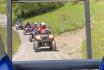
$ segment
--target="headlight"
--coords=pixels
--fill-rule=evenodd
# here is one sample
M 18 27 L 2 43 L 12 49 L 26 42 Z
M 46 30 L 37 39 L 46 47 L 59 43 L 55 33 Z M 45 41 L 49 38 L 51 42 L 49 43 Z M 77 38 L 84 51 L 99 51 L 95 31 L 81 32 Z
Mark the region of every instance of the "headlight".
M 36 39 L 40 40 L 41 38 L 41 37 L 37 35 L 36 38 Z
M 53 35 L 49 35 L 49 39 L 50 37 L 51 39 L 55 37 Z

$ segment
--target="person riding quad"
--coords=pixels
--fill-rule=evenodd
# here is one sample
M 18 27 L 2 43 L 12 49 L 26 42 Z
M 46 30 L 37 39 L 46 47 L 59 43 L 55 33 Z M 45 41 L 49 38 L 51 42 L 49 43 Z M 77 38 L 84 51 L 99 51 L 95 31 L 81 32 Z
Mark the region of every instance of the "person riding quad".
M 31 27 L 31 33 L 34 34 L 37 32 L 38 28 L 38 24 L 36 23 L 34 23 Z
M 26 28 L 31 28 L 31 26 L 29 22 L 28 21 L 25 27 Z
M 16 29 L 19 30 L 23 29 L 22 22 L 21 18 L 20 20 L 19 18 L 16 23 Z
M 39 32 L 42 33 L 45 31 L 46 31 L 47 26 L 46 25 L 44 22 L 40 24 L 42 25 L 39 26 Z
M 32 42 L 32 40 L 36 34 L 38 30 L 38 25 L 39 24 L 35 23 L 31 25 L 31 31 L 29 35 L 29 41 Z
M 18 25 L 22 25 L 22 20 L 20 19 L 18 19 L 16 23 Z
M 31 32 L 35 27 L 34 22 L 31 26 Z
M 38 29 L 38 25 L 39 24 L 35 23 L 31 25 L 31 31 L 35 29 Z
M 31 31 L 31 26 L 29 22 L 28 21 L 24 28 L 23 34 L 26 35 L 27 35 L 28 32 L 28 35 Z

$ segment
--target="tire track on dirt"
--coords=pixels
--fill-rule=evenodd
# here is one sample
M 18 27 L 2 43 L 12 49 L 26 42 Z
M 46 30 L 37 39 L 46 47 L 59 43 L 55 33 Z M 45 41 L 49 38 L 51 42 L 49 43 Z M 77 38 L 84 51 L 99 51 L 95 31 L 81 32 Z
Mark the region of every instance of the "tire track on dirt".
M 14 31 L 15 29 L 19 34 L 21 41 L 21 43 L 18 49 L 18 50 L 13 57 L 13 61 L 24 61 L 39 60 L 58 60 L 73 59 L 81 59 L 82 57 L 80 50 L 82 43 L 85 38 L 85 30 L 84 28 L 82 29 L 77 30 L 73 32 L 67 32 L 62 34 L 58 36 L 56 36 L 55 41 L 56 39 L 57 47 L 58 47 L 57 51 L 48 51 L 34 52 L 33 47 L 33 43 L 29 42 L 29 37 L 28 35 L 24 36 L 23 33 L 23 31 L 19 30 L 18 31 L 13 27 Z

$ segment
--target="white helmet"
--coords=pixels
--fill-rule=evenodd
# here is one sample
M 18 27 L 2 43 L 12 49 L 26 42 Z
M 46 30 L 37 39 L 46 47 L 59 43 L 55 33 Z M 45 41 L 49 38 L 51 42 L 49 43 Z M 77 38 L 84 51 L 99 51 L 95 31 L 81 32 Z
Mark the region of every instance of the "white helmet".
M 34 23 L 36 25 L 39 23 Z
M 43 21 L 41 24 L 42 25 L 46 25 Z

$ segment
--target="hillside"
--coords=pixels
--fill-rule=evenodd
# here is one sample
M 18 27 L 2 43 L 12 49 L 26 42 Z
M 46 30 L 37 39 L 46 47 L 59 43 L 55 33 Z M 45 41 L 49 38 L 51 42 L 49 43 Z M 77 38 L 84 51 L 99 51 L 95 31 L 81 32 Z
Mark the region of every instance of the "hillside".
M 37 22 L 44 22 L 50 26 L 51 26 L 53 32 L 57 34 L 62 33 L 60 32 L 65 32 L 73 30 L 80 28 L 82 28 L 84 25 L 84 7 L 83 3 L 75 4 L 69 2 L 69 4 L 68 2 L 65 6 L 58 9 L 54 11 L 44 14 L 37 16 L 27 18 L 29 19 L 24 19 L 24 24 L 26 24 L 26 22 L 34 23 Z

